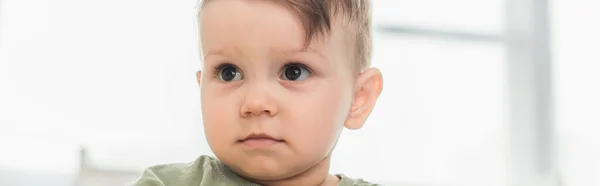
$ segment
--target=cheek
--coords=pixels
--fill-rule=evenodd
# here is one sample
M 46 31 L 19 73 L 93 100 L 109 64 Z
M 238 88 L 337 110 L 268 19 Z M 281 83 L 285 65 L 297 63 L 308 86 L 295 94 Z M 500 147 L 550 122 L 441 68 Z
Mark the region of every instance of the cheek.
M 293 120 L 288 123 L 294 123 L 286 131 L 294 140 L 296 147 L 300 150 L 309 153 L 328 153 L 334 145 L 342 129 L 350 107 L 350 100 L 349 95 L 346 95 L 348 91 L 340 84 L 329 83 L 318 88 L 309 94 L 304 94 L 294 98 L 295 102 L 287 102 L 289 112 L 286 112 L 292 116 L 285 119 Z
M 214 145 L 217 144 L 226 143 L 236 138 L 234 131 L 238 129 L 235 125 L 231 125 L 235 122 L 233 120 L 237 110 L 235 107 L 234 99 L 228 98 L 234 95 L 227 94 L 223 94 L 213 91 L 205 91 L 208 90 L 213 90 L 216 88 L 203 86 L 201 92 L 202 118 L 205 134 L 210 146 L 214 148 L 223 145 Z

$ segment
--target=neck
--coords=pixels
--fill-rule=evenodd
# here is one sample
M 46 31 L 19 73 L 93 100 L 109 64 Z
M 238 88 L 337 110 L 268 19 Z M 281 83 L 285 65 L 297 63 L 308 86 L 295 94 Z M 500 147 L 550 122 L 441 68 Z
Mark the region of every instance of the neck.
M 259 180 L 250 180 L 256 183 L 267 186 L 283 186 L 292 185 L 329 186 L 335 186 L 339 182 L 339 178 L 337 176 L 329 174 L 330 162 L 330 157 L 329 155 L 314 166 L 301 173 L 291 177 L 280 180 L 271 180 L 267 181 Z

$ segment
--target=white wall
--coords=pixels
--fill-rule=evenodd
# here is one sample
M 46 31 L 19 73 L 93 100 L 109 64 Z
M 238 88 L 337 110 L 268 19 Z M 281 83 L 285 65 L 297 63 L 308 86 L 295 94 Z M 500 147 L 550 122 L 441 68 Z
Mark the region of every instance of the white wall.
M 566 186 L 577 186 L 600 185 L 600 135 L 600 85 L 600 56 L 598 52 L 600 40 L 600 24 L 597 20 L 600 16 L 600 12 L 597 11 L 600 6 L 600 2 L 596 1 L 574 0 L 554 0 L 552 8 L 553 12 L 553 45 L 555 64 L 556 97 L 557 103 L 556 109 L 558 138 L 560 147 L 559 158 L 562 176 Z
M 160 160 L 167 161 L 188 159 L 199 153 L 207 150 L 201 141 L 199 98 L 194 74 L 198 67 L 193 30 L 193 13 L 195 1 L 144 1 L 4 0 L 2 12 L 2 45 L 0 51 L 0 114 L 0 146 L 4 147 L 0 160 L 0 167 L 10 167 L 24 169 L 47 169 L 67 171 L 76 164 L 78 145 L 87 145 L 98 163 L 110 166 L 127 166 L 140 167 Z M 140 159 L 139 150 L 156 151 L 163 148 L 179 151 L 169 156 L 149 154 Z

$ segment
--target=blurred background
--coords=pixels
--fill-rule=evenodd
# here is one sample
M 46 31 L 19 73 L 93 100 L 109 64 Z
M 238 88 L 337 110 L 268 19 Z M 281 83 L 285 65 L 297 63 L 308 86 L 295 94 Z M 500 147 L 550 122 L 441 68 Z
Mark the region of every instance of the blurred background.
M 600 10 L 600 0 L 375 0 L 373 4 L 374 20 L 374 65 L 382 70 L 385 82 L 384 91 L 364 129 L 344 132 L 333 155 L 332 172 L 390 185 L 445 186 L 584 186 L 600 185 L 600 71 Z M 30 186 L 37 185 L 62 186 L 124 185 L 136 179 L 141 170 L 149 165 L 191 161 L 201 154 L 212 154 L 204 139 L 200 111 L 199 89 L 195 80 L 195 72 L 200 68 L 194 30 L 194 0 L 0 0 L 0 186 Z

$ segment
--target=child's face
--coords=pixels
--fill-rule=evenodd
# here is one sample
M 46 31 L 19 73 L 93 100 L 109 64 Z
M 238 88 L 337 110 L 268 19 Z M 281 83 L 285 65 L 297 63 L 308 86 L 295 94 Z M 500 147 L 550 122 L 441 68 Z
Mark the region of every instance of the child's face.
M 208 142 L 215 155 L 237 173 L 253 179 L 270 180 L 287 178 L 298 174 L 320 163 L 329 156 L 351 111 L 356 80 L 353 71 L 350 57 L 351 45 L 343 30 L 334 23 L 330 35 L 313 39 L 308 48 L 303 50 L 305 35 L 303 25 L 296 15 L 283 6 L 267 1 L 211 1 L 202 11 L 200 20 L 201 44 L 203 52 L 203 70 L 201 74 L 201 93 L 203 121 Z

